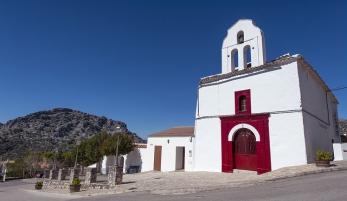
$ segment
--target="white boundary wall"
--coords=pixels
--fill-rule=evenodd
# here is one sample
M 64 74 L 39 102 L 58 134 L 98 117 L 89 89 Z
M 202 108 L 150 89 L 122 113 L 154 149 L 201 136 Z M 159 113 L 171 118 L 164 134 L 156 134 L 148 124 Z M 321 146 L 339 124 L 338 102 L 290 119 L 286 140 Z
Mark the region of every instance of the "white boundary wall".
M 127 174 L 127 170 L 131 167 L 129 166 L 140 166 L 139 172 L 141 172 L 148 171 L 146 162 L 148 161 L 147 158 L 147 149 L 145 148 L 134 148 L 134 150 L 128 154 L 123 156 L 124 158 L 124 165 L 123 172 Z
M 347 143 L 335 143 L 333 144 L 334 152 L 334 159 L 335 161 L 342 160 L 347 160 Z
M 134 150 L 128 154 L 124 155 L 123 154 L 124 160 L 123 172 L 126 173 L 129 167 L 132 166 L 140 166 L 139 172 L 140 171 L 141 172 L 148 171 L 147 166 L 148 166 L 146 162 L 148 161 L 147 156 L 147 149 L 145 148 L 134 148 Z M 102 162 L 102 167 L 101 172 L 104 174 L 108 174 L 109 165 L 110 166 L 114 166 L 116 162 L 116 157 L 114 156 L 104 156 Z M 93 165 L 88 167 L 96 167 L 96 164 Z

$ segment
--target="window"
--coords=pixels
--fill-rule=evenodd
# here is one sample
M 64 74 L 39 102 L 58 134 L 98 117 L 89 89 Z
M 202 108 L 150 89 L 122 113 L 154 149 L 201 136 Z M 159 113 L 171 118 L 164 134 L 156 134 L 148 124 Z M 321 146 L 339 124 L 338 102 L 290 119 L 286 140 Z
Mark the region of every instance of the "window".
M 246 97 L 247 96 L 243 95 L 239 98 L 239 105 L 240 103 L 239 110 L 241 112 L 243 112 L 247 110 L 246 103 L 247 103 L 246 100 L 247 102 Z
M 236 91 L 235 94 L 235 114 L 238 115 L 251 114 L 251 96 L 250 89 L 246 89 L 248 90 L 238 91 Z

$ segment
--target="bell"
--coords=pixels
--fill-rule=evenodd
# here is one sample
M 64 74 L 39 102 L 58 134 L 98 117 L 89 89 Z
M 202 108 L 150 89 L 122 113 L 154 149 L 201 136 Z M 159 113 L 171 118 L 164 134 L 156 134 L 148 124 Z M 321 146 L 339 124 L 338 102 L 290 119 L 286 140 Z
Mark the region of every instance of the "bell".
M 238 38 L 238 42 L 239 44 L 244 43 L 244 35 L 240 35 Z

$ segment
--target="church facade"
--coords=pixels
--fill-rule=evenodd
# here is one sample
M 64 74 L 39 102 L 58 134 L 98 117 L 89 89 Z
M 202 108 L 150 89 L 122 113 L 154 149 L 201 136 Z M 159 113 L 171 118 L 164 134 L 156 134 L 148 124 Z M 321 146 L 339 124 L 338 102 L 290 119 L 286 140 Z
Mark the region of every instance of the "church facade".
M 265 40 L 263 32 L 258 28 L 252 20 L 246 19 L 241 19 L 230 28 L 222 46 L 222 73 L 202 78 L 199 85 L 196 115 L 194 147 L 194 170 L 201 171 L 232 172 L 236 170 L 242 170 L 255 171 L 260 174 L 284 167 L 314 163 L 315 151 L 322 150 L 333 152 L 333 143 L 340 143 L 338 128 L 337 106 L 338 102 L 320 76 L 304 59 L 301 55 L 284 55 L 270 62 L 266 62 Z

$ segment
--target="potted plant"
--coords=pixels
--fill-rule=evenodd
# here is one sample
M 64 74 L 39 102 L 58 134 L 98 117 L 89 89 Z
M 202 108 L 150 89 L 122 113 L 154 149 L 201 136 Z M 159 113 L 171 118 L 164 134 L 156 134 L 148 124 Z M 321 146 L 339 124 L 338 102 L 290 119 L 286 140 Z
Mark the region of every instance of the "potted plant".
M 40 176 L 39 172 L 37 175 L 36 173 L 37 182 L 35 184 L 35 190 L 41 190 L 43 186 L 43 181 L 39 181 Z
M 70 193 L 75 192 L 79 192 L 81 187 L 81 182 L 79 178 L 75 177 L 73 180 L 71 185 L 70 186 Z
M 35 190 L 41 190 L 43 186 L 43 182 L 41 181 L 37 181 L 35 184 Z
M 330 166 L 330 162 L 332 158 L 332 153 L 330 152 L 325 152 L 321 150 L 320 150 L 316 152 L 316 158 L 315 163 L 317 167 L 328 167 Z

